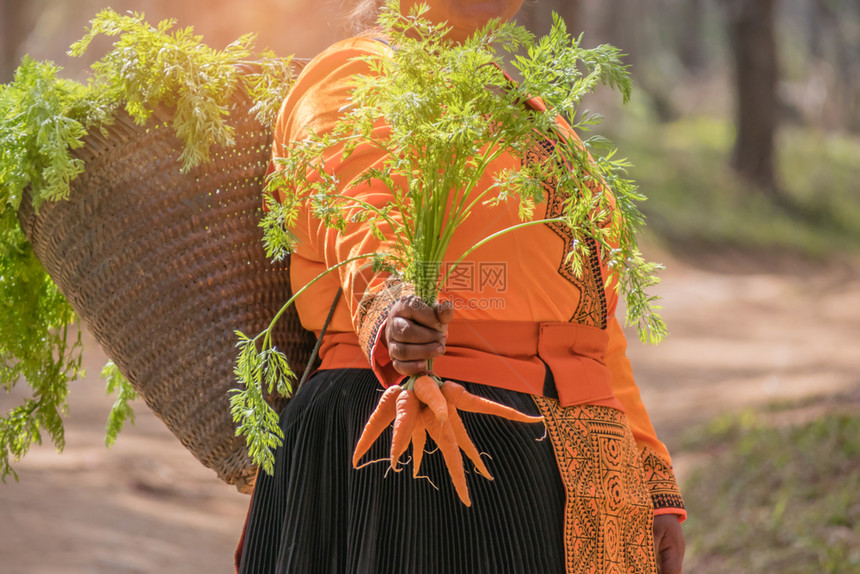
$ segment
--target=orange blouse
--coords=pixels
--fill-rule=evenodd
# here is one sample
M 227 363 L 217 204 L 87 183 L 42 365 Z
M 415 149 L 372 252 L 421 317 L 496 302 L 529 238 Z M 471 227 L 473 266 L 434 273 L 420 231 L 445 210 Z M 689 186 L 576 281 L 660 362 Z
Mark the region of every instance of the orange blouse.
M 647 468 L 662 486 L 653 494 L 657 513 L 685 514 L 671 473 L 670 455 L 657 437 L 640 398 L 626 354 L 626 340 L 615 315 L 617 292 L 604 288 L 606 270 L 595 255 L 579 277 L 565 261 L 575 238 L 565 225 L 548 224 L 529 227 L 501 236 L 473 252 L 443 287 L 439 297 L 453 302 L 456 316 L 450 325 L 445 355 L 434 360 L 434 371 L 441 376 L 541 395 L 547 366 L 552 373 L 562 405 L 592 404 L 624 409 Z M 390 306 L 399 296 L 404 284 L 372 271 L 367 261 L 358 261 L 326 276 L 296 300 L 297 310 L 305 328 L 319 332 L 339 287 L 344 289 L 320 349 L 322 368 L 372 367 L 385 387 L 402 378 L 393 369 L 387 350 L 378 337 Z M 349 97 L 353 75 L 369 73 L 368 65 L 356 58 L 369 55 L 384 55 L 390 48 L 371 37 L 358 37 L 335 44 L 311 61 L 301 73 L 282 108 L 275 130 L 274 158 L 287 155 L 290 142 L 304 138 L 311 131 L 322 134 L 332 129 Z M 342 231 L 330 229 L 305 208 L 292 229 L 300 243 L 291 256 L 291 281 L 294 288 L 305 284 L 332 265 L 361 254 L 378 251 L 383 245 L 362 223 L 351 223 Z M 342 193 L 376 205 L 386 205 L 391 197 L 384 185 L 372 182 L 354 187 L 349 184 L 368 169 L 381 166 L 385 153 L 367 144 L 344 159 L 339 148 L 329 150 L 325 163 L 341 181 Z M 450 246 L 451 261 L 489 234 L 521 222 L 516 200 L 494 205 L 476 205 L 468 219 L 456 231 Z M 552 217 L 562 209 L 554 187 L 548 184 L 546 201 L 535 209 L 535 218 Z M 493 171 L 517 167 L 519 159 L 503 154 L 476 189 L 491 185 Z M 381 136 L 387 128 L 382 122 L 376 128 Z

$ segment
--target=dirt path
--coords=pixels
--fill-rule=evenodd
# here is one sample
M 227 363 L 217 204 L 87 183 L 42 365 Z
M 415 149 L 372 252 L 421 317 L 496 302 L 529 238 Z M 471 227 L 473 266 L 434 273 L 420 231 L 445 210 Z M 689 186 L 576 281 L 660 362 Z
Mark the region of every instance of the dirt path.
M 86 380 L 74 383 L 70 396 L 70 414 L 66 422 L 66 449 L 58 455 L 51 446 L 36 447 L 16 466 L 21 482 L 8 481 L 0 490 L 0 571 L 4 574 L 72 574 L 229 573 L 232 555 L 249 499 L 223 483 L 192 456 L 142 402 L 135 402 L 136 423 L 121 433 L 116 444 L 109 449 L 104 446 L 104 427 L 112 401 L 106 396 L 99 372 L 107 359 L 93 339 L 87 338 L 85 353 Z M 0 399 L 0 406 L 5 412 L 11 402 L 5 396 Z
M 103 447 L 104 424 L 110 405 L 97 374 L 106 358 L 90 340 L 85 358 L 89 377 L 73 386 L 65 452 L 60 456 L 49 447 L 36 448 L 17 466 L 21 481 L 0 486 L 0 572 L 7 574 L 230 573 L 232 554 L 249 500 L 221 482 L 194 460 L 142 403 L 137 405 L 137 425 L 123 432 L 113 449 Z M 726 411 L 789 399 L 834 394 L 860 388 L 860 273 L 850 267 L 810 268 L 788 274 L 754 272 L 729 275 L 672 262 L 658 291 L 664 298 L 665 311 L 672 333 L 667 343 L 652 348 L 631 340 L 629 353 L 645 400 L 661 435 L 670 446 L 678 444 L 683 429 Z M 695 457 L 695 453 L 675 457 L 681 478 Z M 6 411 L 16 398 L 0 394 L 0 409 Z
M 656 348 L 631 340 L 628 351 L 644 400 L 661 437 L 676 452 L 684 430 L 723 413 L 784 402 L 860 391 L 860 269 L 856 264 L 840 263 L 825 267 L 794 262 L 779 265 L 779 272 L 750 271 L 733 274 L 724 273 L 735 261 L 710 262 L 710 271 L 670 261 L 663 281 L 654 292 L 662 296 L 671 336 Z M 681 479 L 696 454 L 677 452 L 674 463 Z

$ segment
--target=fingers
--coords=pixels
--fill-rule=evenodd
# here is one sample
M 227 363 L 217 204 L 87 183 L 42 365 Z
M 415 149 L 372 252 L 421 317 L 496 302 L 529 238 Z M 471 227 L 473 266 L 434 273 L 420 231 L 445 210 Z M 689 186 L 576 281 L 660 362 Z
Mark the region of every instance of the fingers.
M 660 565 L 659 574 L 682 574 L 682 569 L 683 555 L 675 548 L 664 550 L 658 558 Z
M 655 516 L 654 530 L 653 535 L 654 549 L 658 567 L 658 574 L 663 574 L 661 560 L 660 556 L 660 552 L 662 545 L 662 541 L 664 530 L 659 527 Z
M 406 375 L 420 374 L 427 371 L 427 360 L 444 354 L 448 325 L 453 317 L 453 307 L 447 302 L 437 303 L 430 307 L 416 296 L 411 295 L 403 298 L 394 304 L 389 312 L 385 333 L 386 344 L 395 369 L 400 373 Z
M 685 550 L 685 544 L 679 520 L 676 515 L 661 515 L 654 518 L 654 533 L 655 551 L 658 563 L 658 570 L 660 574 L 682 574 L 682 567 Z
M 410 344 L 423 344 L 435 342 L 439 344 L 443 344 L 447 335 L 443 331 L 427 327 L 416 321 L 400 315 L 390 313 L 387 325 L 387 336 L 389 341 L 395 341 Z
M 436 343 L 422 345 L 398 343 L 389 341 L 388 349 L 394 368 L 401 374 L 408 375 L 419 374 L 427 372 L 427 359 L 438 357 L 444 354 L 444 347 Z
M 453 316 L 453 310 L 449 302 L 436 303 L 433 308 L 429 306 L 416 295 L 409 295 L 396 302 L 389 313 L 389 317 L 395 316 L 406 319 L 423 326 L 436 331 L 444 331 Z
M 443 325 L 443 329 L 447 332 L 447 325 L 452 321 L 454 314 L 454 308 L 452 302 L 445 300 L 447 301 L 437 302 L 434 305 L 434 309 L 437 320 Z

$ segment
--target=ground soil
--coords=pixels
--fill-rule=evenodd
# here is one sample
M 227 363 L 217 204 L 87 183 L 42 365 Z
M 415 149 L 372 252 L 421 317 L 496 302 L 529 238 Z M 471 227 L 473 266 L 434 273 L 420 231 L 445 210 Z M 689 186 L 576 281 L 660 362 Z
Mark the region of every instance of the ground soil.
M 65 451 L 58 455 L 51 446 L 36 447 L 17 467 L 21 480 L 0 486 L 0 570 L 3 574 L 188 573 L 225 574 L 232 571 L 231 560 L 249 499 L 221 482 L 191 456 L 142 403 L 136 405 L 137 423 L 122 433 L 115 447 L 104 447 L 104 425 L 111 403 L 97 374 L 107 358 L 89 336 L 85 356 L 88 378 L 73 385 Z M 663 439 L 676 450 L 675 465 L 682 482 L 691 467 L 705 455 L 680 449 L 684 431 L 719 414 L 783 401 L 854 394 L 860 386 L 860 273 L 857 265 L 844 263 L 821 265 L 792 261 L 771 262 L 765 268 L 736 253 L 689 262 L 671 261 L 656 292 L 662 296 L 671 336 L 656 348 L 638 343 L 632 333 L 629 352 L 644 400 Z M 18 390 L 12 396 L 0 394 L 0 407 L 4 412 L 22 396 Z

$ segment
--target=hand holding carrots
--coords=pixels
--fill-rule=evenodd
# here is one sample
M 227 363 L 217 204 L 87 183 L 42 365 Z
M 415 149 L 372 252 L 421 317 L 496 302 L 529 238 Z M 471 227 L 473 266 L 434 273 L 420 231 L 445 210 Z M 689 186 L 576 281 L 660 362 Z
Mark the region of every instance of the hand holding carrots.
M 402 375 L 414 375 L 428 372 L 427 360 L 444 355 L 448 325 L 453 317 L 453 308 L 449 302 L 437 302 L 431 308 L 414 294 L 401 299 L 393 305 L 389 313 L 383 336 L 395 369 Z
M 542 422 L 543 417 L 527 415 L 509 407 L 469 393 L 463 386 L 451 381 L 442 382 L 436 376 L 423 374 L 409 377 L 403 385 L 389 387 L 383 394 L 375 410 L 370 417 L 357 444 L 353 458 L 353 464 L 356 468 L 361 458 L 389 424 L 394 421 L 390 459 L 391 467 L 398 472 L 399 459 L 411 440 L 413 447 L 413 476 L 418 476 L 427 434 L 433 439 L 443 456 L 454 486 L 462 502 L 467 506 L 471 505 L 466 480 L 461 450 L 465 453 L 480 474 L 491 481 L 492 476 L 481 459 L 479 451 L 469 437 L 458 412 L 462 410 L 499 416 L 521 422 Z
M 465 505 L 471 506 L 461 449 L 475 466 L 477 472 L 489 480 L 493 478 L 480 456 L 480 452 L 471 440 L 459 415 L 460 410 L 495 415 L 522 422 L 542 422 L 542 417 L 530 416 L 508 407 L 469 393 L 463 386 L 451 381 L 442 382 L 437 376 L 428 373 L 431 369 L 429 361 L 444 354 L 448 325 L 453 317 L 453 307 L 447 302 L 437 302 L 431 308 L 417 296 L 409 295 L 395 303 L 389 313 L 383 336 L 395 369 L 408 377 L 403 384 L 390 387 L 383 393 L 376 408 L 369 418 L 357 443 L 353 457 L 353 466 L 357 468 L 362 457 L 385 429 L 393 420 L 393 432 L 389 459 L 392 470 L 399 472 L 400 457 L 412 442 L 413 458 L 413 476 L 418 478 L 427 436 L 432 438 L 441 452 L 458 495 Z

